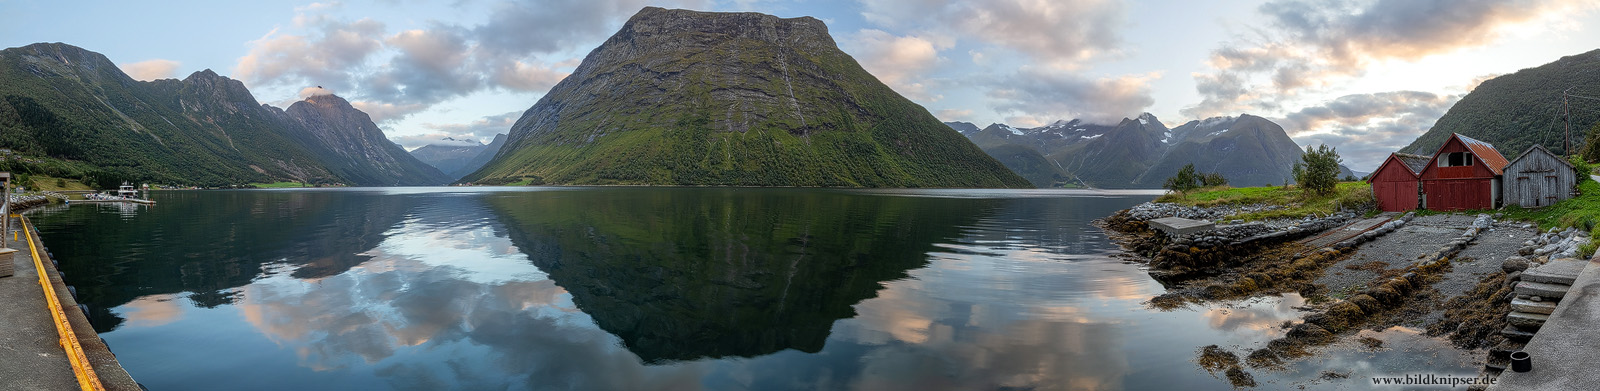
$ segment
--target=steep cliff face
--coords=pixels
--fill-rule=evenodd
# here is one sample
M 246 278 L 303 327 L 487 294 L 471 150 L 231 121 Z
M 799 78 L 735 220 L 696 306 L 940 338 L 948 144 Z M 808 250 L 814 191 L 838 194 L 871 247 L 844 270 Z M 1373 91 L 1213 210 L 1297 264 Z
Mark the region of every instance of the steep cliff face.
M 755 13 L 716 13 L 650 8 L 640 11 L 518 120 L 511 130 L 505 149 L 485 167 L 461 180 L 469 181 L 538 177 L 551 184 L 637 184 L 912 187 L 1020 187 L 1028 184 L 921 108 L 890 90 L 839 49 L 820 20 L 807 17 L 786 19 Z
M 299 125 L 295 129 L 301 140 L 320 156 L 341 176 L 357 183 L 381 186 L 410 185 L 436 185 L 446 183 L 451 179 L 439 170 L 420 161 L 386 138 L 368 115 L 354 108 L 346 100 L 335 95 L 316 95 L 295 103 L 285 110 L 285 115 Z

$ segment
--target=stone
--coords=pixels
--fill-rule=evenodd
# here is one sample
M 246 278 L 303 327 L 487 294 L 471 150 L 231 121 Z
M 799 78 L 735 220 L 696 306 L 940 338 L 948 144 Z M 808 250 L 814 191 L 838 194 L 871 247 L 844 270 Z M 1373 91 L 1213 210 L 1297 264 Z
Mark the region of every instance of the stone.
M 1513 300 L 1510 308 L 1514 311 L 1535 314 L 1551 314 L 1557 308 L 1557 303 L 1551 302 L 1524 300 Z
M 1571 285 L 1575 282 L 1578 275 L 1586 266 L 1588 262 L 1572 259 L 1562 259 L 1552 261 L 1544 265 L 1539 266 L 1526 271 L 1522 275 L 1522 281 L 1566 285 Z
M 1543 314 L 1534 314 L 1518 312 L 1511 312 L 1507 317 L 1507 323 L 1513 326 L 1524 329 L 1539 329 L 1549 319 L 1549 315 Z
M 1502 264 L 1501 268 L 1503 271 L 1508 273 L 1526 270 L 1529 266 L 1529 261 L 1524 257 L 1516 256 L 1506 257 Z
M 1515 292 L 1520 295 L 1538 296 L 1542 298 L 1555 299 L 1559 299 L 1565 296 L 1570 286 L 1566 285 L 1533 282 L 1525 280 L 1517 283 L 1515 287 Z M 1524 279 L 1528 278 L 1525 274 Z
M 1508 339 L 1525 341 L 1533 337 L 1535 333 L 1508 326 L 1499 332 Z

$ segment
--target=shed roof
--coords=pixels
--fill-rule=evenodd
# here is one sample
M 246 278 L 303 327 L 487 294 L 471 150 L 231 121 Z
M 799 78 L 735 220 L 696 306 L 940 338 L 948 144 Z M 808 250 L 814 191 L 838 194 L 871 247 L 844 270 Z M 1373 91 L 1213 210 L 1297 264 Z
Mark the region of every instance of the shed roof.
M 1393 155 L 1411 171 L 1415 174 L 1419 174 L 1425 169 L 1432 157 L 1430 156 L 1402 153 L 1393 153 Z
M 1514 163 L 1527 157 L 1536 150 L 1543 151 L 1541 152 L 1558 158 L 1554 159 L 1572 169 L 1577 169 L 1572 164 L 1564 159 L 1559 158 L 1559 155 L 1557 155 L 1547 149 L 1540 144 L 1535 144 L 1511 161 Z
M 1504 168 L 1509 162 L 1506 158 L 1495 149 L 1491 144 L 1462 135 L 1458 133 L 1454 133 L 1452 137 L 1459 139 L 1466 146 L 1473 151 L 1473 155 L 1484 163 L 1487 168 L 1495 175 L 1503 175 Z

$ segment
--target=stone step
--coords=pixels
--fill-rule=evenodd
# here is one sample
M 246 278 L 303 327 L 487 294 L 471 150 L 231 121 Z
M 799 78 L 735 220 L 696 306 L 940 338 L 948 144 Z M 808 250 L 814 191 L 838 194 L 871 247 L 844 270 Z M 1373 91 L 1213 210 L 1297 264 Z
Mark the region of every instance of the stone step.
M 1539 296 L 1543 299 L 1552 301 L 1559 299 L 1565 295 L 1570 286 L 1566 285 L 1544 283 L 1525 281 L 1517 282 L 1514 292 L 1520 296 L 1526 295 L 1529 296 Z
M 1575 281 L 1578 274 L 1582 272 L 1587 263 L 1586 261 L 1568 260 L 1553 261 L 1541 266 L 1527 270 L 1522 274 L 1521 281 L 1567 285 L 1572 285 Z
M 1519 312 L 1512 312 L 1507 315 L 1507 323 L 1522 329 L 1536 329 L 1542 326 L 1548 319 L 1550 315 L 1540 314 L 1534 314 Z
M 1557 303 L 1552 301 L 1544 301 L 1536 302 L 1529 300 L 1519 298 L 1515 298 L 1511 303 L 1511 307 L 1512 311 L 1537 314 L 1551 314 L 1557 308 Z
M 1526 342 L 1534 336 L 1534 332 L 1522 330 L 1515 327 L 1509 326 L 1500 331 L 1503 336 L 1510 340 Z

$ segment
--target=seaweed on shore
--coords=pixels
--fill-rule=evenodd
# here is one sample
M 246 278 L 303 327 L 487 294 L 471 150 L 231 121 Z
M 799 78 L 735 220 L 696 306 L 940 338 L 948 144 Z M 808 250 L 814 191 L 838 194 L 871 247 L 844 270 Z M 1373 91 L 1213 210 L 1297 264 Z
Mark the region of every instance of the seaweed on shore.
M 1471 291 L 1464 295 L 1450 299 L 1445 305 L 1446 310 L 1443 318 L 1427 326 L 1427 334 L 1431 336 L 1446 336 L 1457 347 L 1463 349 L 1475 349 L 1495 346 L 1505 341 L 1505 337 L 1499 332 L 1507 327 L 1506 314 L 1510 312 L 1510 300 L 1514 285 L 1506 283 L 1507 273 L 1498 271 L 1481 280 Z

